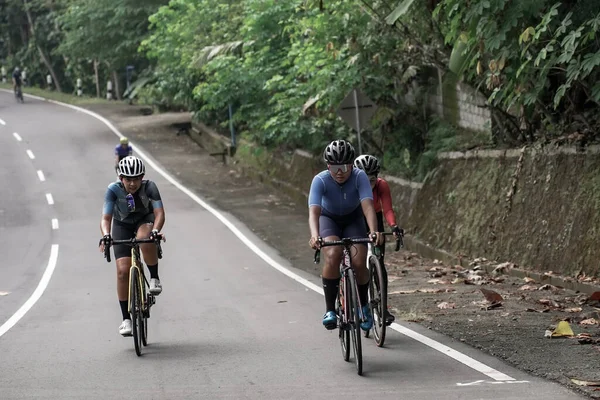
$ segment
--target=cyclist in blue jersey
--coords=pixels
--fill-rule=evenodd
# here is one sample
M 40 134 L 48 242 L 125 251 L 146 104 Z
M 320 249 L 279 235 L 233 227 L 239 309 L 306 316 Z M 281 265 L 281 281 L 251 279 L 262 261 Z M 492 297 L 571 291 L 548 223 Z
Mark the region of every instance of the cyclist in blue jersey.
M 100 228 L 103 236 L 99 244 L 102 253 L 105 246 L 111 243 L 113 239 L 120 240 L 135 238 L 160 238 L 164 241 L 164 235 L 160 233 L 165 221 L 165 214 L 160 194 L 155 182 L 148 180 L 143 180 L 145 169 L 144 163 L 139 158 L 132 156 L 127 156 L 120 161 L 118 165 L 119 181 L 111 183 L 106 190 Z M 128 307 L 129 272 L 131 264 L 131 248 L 126 245 L 114 245 L 113 249 L 117 268 L 117 293 L 123 317 L 123 321 L 119 327 L 119 333 L 124 336 L 131 336 L 132 328 Z M 145 243 L 140 245 L 144 261 L 150 273 L 149 292 L 155 295 L 161 294 L 162 288 L 158 273 L 158 257 L 156 245 L 152 243 Z
M 129 144 L 128 138 L 126 137 L 121 137 L 120 142 L 120 144 L 116 146 L 115 151 L 115 169 L 116 170 L 118 175 L 118 165 L 121 160 L 128 156 L 131 156 L 133 151 L 131 146 Z
M 308 205 L 309 207 L 310 247 L 316 249 L 320 247 L 320 239 L 331 241 L 343 238 L 365 238 L 368 234 L 377 245 L 382 244 L 384 235 L 377 231 L 377 218 L 373 202 L 373 195 L 369 180 L 365 172 L 359 169 L 353 168 L 355 153 L 353 146 L 345 140 L 335 140 L 328 145 L 324 152 L 324 160 L 327 164 L 327 170 L 321 172 L 314 177 L 310 188 Z M 335 303 L 339 288 L 340 274 L 339 267 L 343 252 L 340 246 L 322 248 L 325 259 L 322 275 L 322 281 L 325 295 L 326 309 L 322 322 L 327 329 L 335 329 L 337 325 L 337 316 L 335 310 Z M 367 245 L 355 245 L 356 250 L 352 255 L 352 264 L 356 272 L 360 299 L 365 320 L 360 327 L 367 332 L 372 326 L 372 318 L 368 304 L 369 271 L 366 267 Z M 368 224 L 369 234 L 364 221 Z

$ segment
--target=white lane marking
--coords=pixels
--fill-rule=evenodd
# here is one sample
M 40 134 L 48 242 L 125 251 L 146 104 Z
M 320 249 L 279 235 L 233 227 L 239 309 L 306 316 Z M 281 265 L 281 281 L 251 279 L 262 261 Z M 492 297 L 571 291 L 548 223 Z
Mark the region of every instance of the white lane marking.
M 6 122 L 1 119 L 0 120 L 0 125 L 6 125 Z
M 58 244 L 52 244 L 50 255 L 46 269 L 36 289 L 29 298 L 4 324 L 0 326 L 0 338 L 11 328 L 27 313 L 43 294 L 51 278 L 57 263 L 59 246 Z
M 1 291 L 0 292 L 0 296 L 5 296 L 9 294 L 11 292 Z
M 43 182 L 45 181 L 45 177 L 42 170 L 38 170 L 37 172 L 38 178 L 41 179 L 39 180 Z
M 464 383 L 456 383 L 456 386 L 480 386 L 486 384 L 515 384 L 530 383 L 530 381 L 524 380 L 519 381 L 515 380 L 509 381 L 492 381 L 478 380 L 476 381 Z
M 20 135 L 18 133 L 14 132 L 13 135 L 17 141 L 22 141 L 22 139 Z
M 213 215 L 229 229 L 251 250 L 272 267 L 287 276 L 319 294 L 323 295 L 323 288 L 296 274 L 280 264 L 263 251 L 256 245 L 230 221 L 222 214 L 172 177 L 152 160 L 145 153 L 134 147 L 134 149 L 141 158 L 168 181 Z M 469 367 L 488 376 L 494 380 L 505 381 L 513 381 L 515 379 L 481 363 L 471 358 L 436 341 L 398 324 L 393 322 L 391 328 L 420 342 L 443 354 L 447 355 Z M 120 138 L 125 137 L 110 121 L 98 114 L 86 109 L 68 104 L 52 100 L 47 100 L 48 102 L 70 108 L 89 115 L 104 123 L 112 132 Z M 422 340 L 414 339 L 418 337 Z
M 30 159 L 35 159 L 35 156 L 32 151 L 28 149 L 26 152 Z
M 51 193 L 47 193 L 46 195 L 47 201 L 49 205 L 53 205 L 54 204 L 54 200 Z
M 52 218 L 52 229 L 55 230 L 59 229 L 59 224 L 58 219 L 54 218 L 53 220 Z
M 513 381 L 513 378 L 490 367 L 472 358 L 449 347 L 430 338 L 396 323 L 392 323 L 391 327 L 395 330 L 448 356 L 484 374 L 497 381 Z

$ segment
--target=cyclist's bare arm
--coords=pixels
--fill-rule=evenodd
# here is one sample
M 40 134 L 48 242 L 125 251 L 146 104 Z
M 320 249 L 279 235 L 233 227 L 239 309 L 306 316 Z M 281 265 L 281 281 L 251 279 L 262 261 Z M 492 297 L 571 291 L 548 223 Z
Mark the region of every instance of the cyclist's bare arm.
M 155 220 L 153 225 L 153 229 L 160 231 L 164 225 L 165 221 L 165 213 L 164 208 L 156 208 L 152 211 L 154 212 Z

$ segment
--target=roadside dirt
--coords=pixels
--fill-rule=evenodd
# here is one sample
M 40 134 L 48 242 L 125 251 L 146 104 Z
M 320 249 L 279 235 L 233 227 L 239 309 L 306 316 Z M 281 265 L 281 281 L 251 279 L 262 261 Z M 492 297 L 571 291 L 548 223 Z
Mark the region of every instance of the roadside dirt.
M 443 265 L 436 260 L 428 260 L 406 251 L 394 253 L 391 246 L 385 256 L 390 278 L 390 307 L 400 321 L 413 321 L 491 354 L 531 374 L 559 382 L 592 398 L 600 398 L 600 307 L 600 302 L 588 301 L 588 296 L 546 285 L 542 282 L 530 282 L 505 275 L 507 264 L 497 269 L 497 274 L 487 276 L 480 267 L 486 262 L 482 260 L 467 268 Z M 138 106 L 115 105 L 91 105 L 86 107 L 112 120 L 118 128 L 146 150 L 184 184 L 218 207 L 235 215 L 262 239 L 275 248 L 296 267 L 320 275 L 320 268 L 312 263 L 312 251 L 307 247 L 308 233 L 306 205 L 293 202 L 268 185 L 248 180 L 231 167 L 223 165 L 218 158 L 212 157 L 173 124 L 190 120 L 188 115 L 180 114 L 142 115 Z M 553 331 L 562 320 L 567 320 L 576 338 L 546 338 L 546 330 Z M 492 291 L 502 299 L 488 293 L 496 303 L 487 301 L 482 289 Z M 319 320 L 322 310 L 315 310 L 315 321 Z

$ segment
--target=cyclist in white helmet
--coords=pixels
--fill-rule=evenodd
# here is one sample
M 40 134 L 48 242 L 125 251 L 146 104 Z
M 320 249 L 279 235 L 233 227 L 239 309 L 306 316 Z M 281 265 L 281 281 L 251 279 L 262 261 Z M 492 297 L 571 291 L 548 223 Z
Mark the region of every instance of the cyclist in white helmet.
M 389 184 L 383 179 L 378 177 L 381 167 L 379 160 L 375 156 L 369 155 L 361 155 L 354 160 L 354 167 L 363 170 L 367 174 L 372 189 L 374 205 L 377 216 L 377 221 L 378 231 L 384 232 L 384 216 L 386 220 L 395 236 L 403 235 L 404 231 L 398 227 L 392 205 L 392 199 Z M 384 263 L 385 247 L 383 243 L 380 247 L 380 262 L 383 268 L 384 279 L 387 281 L 387 270 Z M 389 325 L 396 319 L 388 310 L 385 310 L 385 316 L 386 324 Z
M 99 245 L 101 253 L 113 239 L 120 240 L 151 237 L 165 239 L 160 232 L 165 222 L 165 214 L 159 190 L 153 181 L 143 179 L 145 174 L 145 167 L 142 160 L 133 156 L 128 156 L 119 161 L 118 167 L 119 181 L 111 183 L 108 187 L 105 196 L 100 228 L 103 236 Z M 129 246 L 116 244 L 113 248 L 117 269 L 117 293 L 122 313 L 123 321 L 119 327 L 119 333 L 124 336 L 131 336 L 132 328 L 128 307 L 129 272 L 131 264 L 131 251 Z M 144 261 L 150 273 L 149 292 L 155 295 L 161 294 L 162 288 L 158 273 L 158 257 L 156 245 L 152 243 L 145 243 L 140 245 Z

